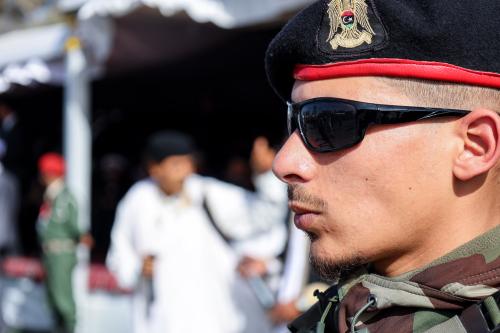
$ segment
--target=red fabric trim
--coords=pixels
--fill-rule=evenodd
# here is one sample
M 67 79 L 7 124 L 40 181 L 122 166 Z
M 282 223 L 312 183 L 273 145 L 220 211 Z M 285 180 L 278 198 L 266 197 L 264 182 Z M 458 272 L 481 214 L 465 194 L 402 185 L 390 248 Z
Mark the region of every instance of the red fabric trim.
M 24 257 L 7 257 L 2 261 L 1 267 L 3 274 L 11 278 L 29 278 L 33 279 L 37 281 L 41 281 L 45 278 L 45 273 L 40 260 L 32 258 Z
M 486 72 L 476 71 L 445 63 L 422 61 L 417 61 L 402 59 L 378 58 L 376 59 L 367 59 L 329 64 L 325 65 L 296 65 L 294 72 L 294 77 L 298 80 L 310 81 L 334 78 L 358 76 L 378 76 L 414 78 L 458 83 L 489 87 L 496 88 L 500 88 L 500 74 L 491 72 Z

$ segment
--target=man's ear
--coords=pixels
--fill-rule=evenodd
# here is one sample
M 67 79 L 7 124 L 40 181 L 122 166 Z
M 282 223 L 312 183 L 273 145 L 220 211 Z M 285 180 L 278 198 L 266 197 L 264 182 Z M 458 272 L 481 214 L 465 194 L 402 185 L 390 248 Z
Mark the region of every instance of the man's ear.
M 453 169 L 453 174 L 460 180 L 465 181 L 487 172 L 494 167 L 500 158 L 500 115 L 493 111 L 486 109 L 475 109 L 466 116 L 460 119 L 458 123 L 458 133 L 463 142 L 463 146 L 454 160 Z

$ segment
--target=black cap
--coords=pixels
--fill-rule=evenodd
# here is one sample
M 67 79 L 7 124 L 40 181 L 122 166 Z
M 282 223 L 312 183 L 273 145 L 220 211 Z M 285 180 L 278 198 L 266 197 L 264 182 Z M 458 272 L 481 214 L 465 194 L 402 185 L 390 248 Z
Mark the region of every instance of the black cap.
M 145 154 L 147 159 L 151 161 L 159 162 L 170 156 L 177 155 L 186 155 L 195 153 L 196 149 L 193 139 L 186 134 L 175 131 L 161 131 L 163 132 L 158 132 L 150 136 L 147 143 Z
M 313 80 L 353 76 L 379 76 L 415 78 L 500 88 L 500 1 L 494 0 L 320 0 L 302 11 L 287 24 L 271 43 L 266 54 L 266 70 L 271 85 L 282 99 L 289 100 L 294 80 Z

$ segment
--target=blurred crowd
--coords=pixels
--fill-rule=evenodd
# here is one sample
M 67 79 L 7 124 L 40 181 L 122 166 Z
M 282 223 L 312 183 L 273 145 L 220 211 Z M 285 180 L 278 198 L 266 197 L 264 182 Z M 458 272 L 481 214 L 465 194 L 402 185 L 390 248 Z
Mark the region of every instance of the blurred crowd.
M 93 208 L 92 221 L 99 221 L 100 227 L 82 231 L 78 223 L 78 204 L 65 182 L 65 160 L 58 152 L 45 152 L 37 157 L 37 181 L 27 181 L 27 167 L 22 154 L 23 133 L 19 129 L 15 111 L 7 105 L 0 105 L 0 250 L 3 272 L 0 306 L 1 332 L 79 332 L 85 318 L 81 313 L 88 298 L 74 297 L 80 287 L 75 281 L 76 267 L 82 263 L 77 251 L 93 251 L 89 279 L 107 277 L 107 293 L 123 293 L 131 306 L 121 313 L 108 308 L 110 317 L 126 316 L 130 323 L 128 329 L 130 333 L 225 332 L 284 332 L 286 323 L 293 319 L 312 303 L 310 288 L 324 288 L 316 283 L 308 265 L 308 238 L 290 225 L 292 220 L 287 205 L 287 188 L 272 173 L 271 168 L 276 150 L 265 137 L 255 137 L 249 161 L 237 156 L 230 158 L 227 167 L 222 171 L 225 181 L 200 175 L 201 153 L 190 134 L 172 130 L 163 130 L 152 134 L 146 141 L 142 156 L 143 168 L 131 166 L 126 157 L 116 154 L 107 154 L 99 161 L 92 196 Z M 38 299 L 29 299 L 24 302 L 43 302 L 48 310 L 38 315 L 39 327 L 34 323 L 26 325 L 15 317 L 35 316 L 9 296 L 14 282 L 27 279 L 44 290 Z M 19 239 L 20 234 L 36 235 L 37 260 L 24 258 L 27 253 Z M 29 205 L 37 207 L 36 221 L 28 227 L 19 224 L 20 212 Z M 48 323 L 44 316 L 52 317 Z

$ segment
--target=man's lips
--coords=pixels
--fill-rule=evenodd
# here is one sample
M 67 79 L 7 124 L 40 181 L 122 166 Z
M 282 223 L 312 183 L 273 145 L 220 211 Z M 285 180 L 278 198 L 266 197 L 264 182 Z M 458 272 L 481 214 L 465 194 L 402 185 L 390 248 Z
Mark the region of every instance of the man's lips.
M 289 204 L 290 209 L 295 213 L 294 219 L 294 223 L 297 228 L 306 231 L 310 231 L 315 221 L 320 214 L 320 212 L 312 208 L 307 207 L 296 202 L 291 201 Z

